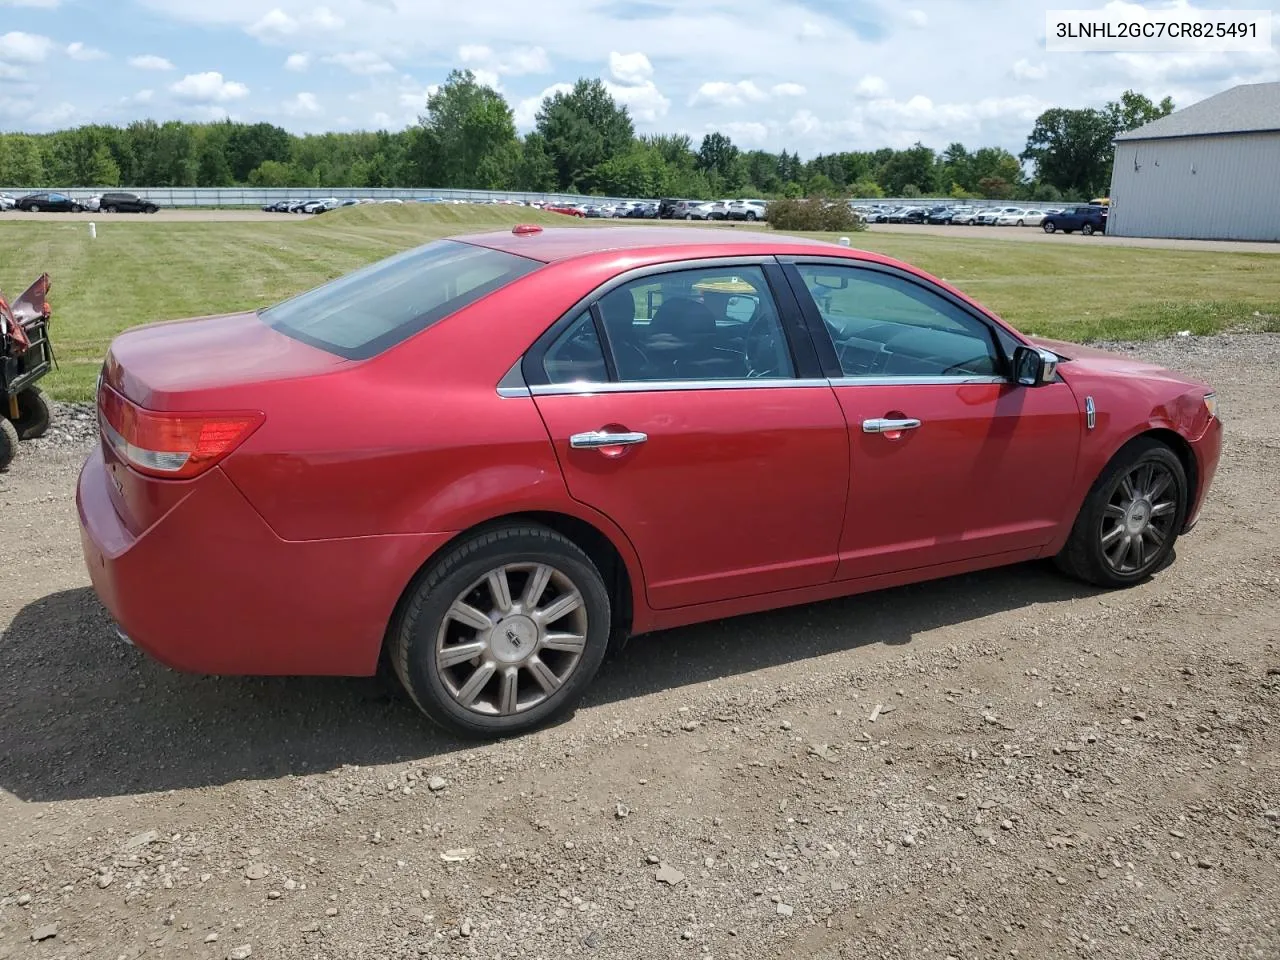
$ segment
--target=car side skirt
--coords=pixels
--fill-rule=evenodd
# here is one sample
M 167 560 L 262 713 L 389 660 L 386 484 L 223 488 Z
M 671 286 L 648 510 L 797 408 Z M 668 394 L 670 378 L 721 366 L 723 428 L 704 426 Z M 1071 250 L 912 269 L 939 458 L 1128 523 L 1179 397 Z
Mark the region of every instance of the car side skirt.
M 1025 549 L 850 580 L 834 581 L 811 587 L 761 594 L 712 603 L 664 610 L 637 610 L 633 633 L 638 634 L 684 626 L 696 623 L 822 601 L 1034 560 L 1047 555 L 1044 546 Z

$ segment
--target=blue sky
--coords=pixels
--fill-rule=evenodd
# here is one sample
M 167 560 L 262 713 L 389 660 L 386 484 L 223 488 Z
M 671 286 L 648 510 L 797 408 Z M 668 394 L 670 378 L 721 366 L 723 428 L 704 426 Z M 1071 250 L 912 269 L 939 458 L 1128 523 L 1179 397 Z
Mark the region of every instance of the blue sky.
M 426 0 L 0 0 L 0 129 L 40 131 L 86 122 L 121 123 L 140 118 L 267 120 L 297 132 L 404 127 L 421 111 L 428 90 L 455 67 L 468 67 L 508 97 L 521 130 L 529 129 L 541 98 L 583 76 L 600 76 L 631 110 L 639 132 L 728 133 L 741 146 L 796 150 L 806 157 L 824 151 L 908 145 L 918 139 L 939 149 L 952 141 L 1020 149 L 1037 113 L 1050 106 L 1098 106 L 1129 87 L 1185 105 L 1237 83 L 1280 80 L 1278 53 L 1046 54 L 1043 35 L 1045 9 L 1089 5 L 1085 0 L 537 0 L 484 0 L 473 4 Z M 1280 12 L 1280 2 L 1247 4 Z

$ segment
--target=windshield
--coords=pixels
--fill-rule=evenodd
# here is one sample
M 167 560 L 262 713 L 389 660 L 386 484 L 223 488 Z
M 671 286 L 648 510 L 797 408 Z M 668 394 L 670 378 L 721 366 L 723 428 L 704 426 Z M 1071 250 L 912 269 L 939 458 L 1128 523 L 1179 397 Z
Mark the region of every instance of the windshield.
M 543 265 L 539 262 L 502 252 L 448 240 L 434 242 L 373 264 L 260 312 L 259 317 L 272 328 L 309 344 L 350 359 L 367 359 Z

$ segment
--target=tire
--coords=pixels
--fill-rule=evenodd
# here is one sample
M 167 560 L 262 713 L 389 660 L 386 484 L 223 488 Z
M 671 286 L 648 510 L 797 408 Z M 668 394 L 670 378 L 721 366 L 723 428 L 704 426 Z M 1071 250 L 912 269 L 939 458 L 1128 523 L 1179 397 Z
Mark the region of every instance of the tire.
M 20 440 L 25 441 L 39 438 L 44 436 L 52 420 L 52 407 L 49 397 L 42 388 L 33 386 L 20 391 L 17 395 L 19 417 L 13 423 Z
M 83 207 L 78 204 L 72 204 L 70 208 L 70 213 L 79 213 L 83 212 Z
M 113 205 L 110 205 L 105 208 L 105 212 L 110 214 L 114 214 L 118 212 L 117 207 Z
M 1122 588 L 1137 584 L 1164 567 L 1173 555 L 1175 543 L 1184 523 L 1189 501 L 1189 486 L 1182 462 L 1167 445 L 1148 437 L 1138 437 L 1120 450 L 1104 469 L 1087 496 L 1063 550 L 1055 557 L 1056 566 L 1068 575 L 1105 588 Z M 1120 546 L 1133 541 L 1137 529 L 1137 548 Z M 1155 494 L 1129 499 L 1129 493 Z
M 1056 229 L 1056 224 L 1052 221 L 1046 221 L 1042 224 L 1042 228 L 1045 233 L 1050 234 L 1054 233 Z
M 29 212 L 36 213 L 40 213 L 40 205 L 32 203 L 28 208 Z
M 588 556 L 568 538 L 538 524 L 494 527 L 459 544 L 418 576 L 392 624 L 388 638 L 390 662 L 412 700 L 429 719 L 453 733 L 468 737 L 500 737 L 526 732 L 559 717 L 573 707 L 600 667 L 608 649 L 611 630 L 611 601 L 602 576 Z M 532 618 L 521 615 L 524 609 L 548 609 L 575 590 L 580 604 L 552 620 L 553 634 L 582 637 L 580 644 L 560 639 L 561 648 L 542 646 L 552 636 Z M 505 620 L 488 577 L 500 570 L 508 601 Z M 463 603 L 482 611 L 481 623 L 468 622 L 449 615 L 451 608 Z M 440 654 L 466 646 L 474 646 L 477 656 L 453 663 L 440 663 Z M 524 594 L 534 576 L 532 570 L 548 570 L 539 595 L 530 602 Z M 481 626 L 495 615 L 510 627 L 503 637 Z M 514 677 L 514 710 L 510 697 L 507 676 Z M 555 682 L 550 689 L 543 678 L 548 673 Z
M 694 218 L 692 214 L 686 214 L 684 219 L 687 221 L 692 221 Z
M 1081 233 L 1086 236 L 1092 236 L 1094 232 L 1093 226 L 1089 224 L 1084 224 L 1081 228 Z
M 1022 220 L 1018 220 L 1015 225 L 1019 227 L 1024 227 L 1026 223 Z
M 8 467 L 18 452 L 19 439 L 17 431 L 13 423 L 0 415 L 0 472 L 4 472 Z
M 745 220 L 751 222 L 755 222 L 757 219 L 757 214 L 753 211 L 748 211 L 745 215 Z
M 149 215 L 158 213 L 158 207 L 154 206 L 149 206 L 145 208 L 144 212 Z

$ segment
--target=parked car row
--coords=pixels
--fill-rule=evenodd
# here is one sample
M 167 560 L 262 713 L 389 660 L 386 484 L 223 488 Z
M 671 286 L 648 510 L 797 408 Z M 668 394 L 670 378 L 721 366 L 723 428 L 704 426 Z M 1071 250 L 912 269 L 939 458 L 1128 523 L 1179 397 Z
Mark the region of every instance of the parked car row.
M 672 198 L 665 198 L 659 202 L 657 216 L 662 219 L 699 220 L 729 220 L 753 222 L 767 220 L 768 201 L 759 199 L 744 199 L 713 201 L 707 201 Z
M 133 193 L 121 192 L 109 192 L 86 198 L 78 198 L 56 191 L 46 191 L 26 195 L 16 199 L 7 195 L 0 195 L 0 211 L 12 209 L 25 212 L 70 213 L 90 212 L 155 214 L 161 207 L 154 202 Z
M 1105 232 L 1108 210 L 1108 206 L 1099 202 L 1085 205 L 1042 209 L 1017 206 L 985 207 L 936 205 L 932 206 L 914 205 L 893 206 L 887 205 L 853 205 L 852 209 L 870 223 L 915 223 L 993 226 L 1041 227 L 1046 233 L 1079 231 L 1086 235 Z

